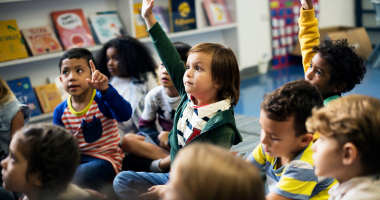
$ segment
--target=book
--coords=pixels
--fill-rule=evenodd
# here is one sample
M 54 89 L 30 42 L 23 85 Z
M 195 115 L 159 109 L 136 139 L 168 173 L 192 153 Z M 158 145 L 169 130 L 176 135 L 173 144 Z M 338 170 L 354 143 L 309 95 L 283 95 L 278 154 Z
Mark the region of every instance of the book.
M 25 46 L 15 19 L 11 19 L 13 20 L 0 21 L 0 61 L 4 61 L 28 57 L 27 51 Z
M 25 77 L 21 78 L 7 81 L 7 83 L 13 92 L 16 97 L 21 103 L 25 104 L 30 108 L 31 114 L 32 117 L 41 114 L 40 108 L 38 103 L 30 81 L 29 77 Z
M 45 113 L 53 112 L 56 106 L 58 106 L 62 101 L 61 96 L 58 89 L 55 84 L 56 83 L 52 83 L 50 84 L 43 85 L 41 86 L 37 86 L 34 88 L 36 95 L 41 107 L 42 112 Z
M 64 87 L 61 81 L 60 80 L 60 76 L 49 76 L 48 79 L 48 83 L 55 83 L 56 86 L 61 96 L 61 100 L 63 101 L 67 99 L 71 95 L 65 91 Z
M 203 7 L 205 11 L 208 20 L 208 24 L 212 26 L 225 24 L 230 23 L 232 22 L 227 6 L 224 0 L 206 0 L 201 3 L 203 3 Z
M 154 6 L 152 10 L 153 13 L 157 21 L 158 21 L 162 28 L 166 33 L 170 33 L 170 26 L 168 17 L 168 13 L 166 12 L 162 6 Z
M 195 0 L 169 0 L 169 11 L 171 28 L 171 32 L 177 32 L 186 30 L 197 29 L 196 20 Z
M 89 15 L 89 22 L 90 28 L 91 26 L 93 30 L 93 34 L 95 41 L 99 41 L 100 44 L 104 44 L 110 40 L 123 35 L 125 34 L 125 30 L 123 25 L 122 24 L 116 11 L 111 11 L 107 12 L 99 12 L 92 14 Z
M 147 29 L 145 22 L 142 17 L 141 14 L 142 3 L 134 3 L 133 9 L 134 11 L 134 15 L 133 13 L 134 18 L 135 34 L 136 36 L 134 37 L 138 38 L 145 37 L 149 36 L 149 35 L 146 29 Z
M 56 36 L 53 30 L 50 26 L 41 26 L 43 27 L 38 27 L 26 29 L 21 29 L 21 32 L 25 40 L 32 55 L 35 55 L 47 53 L 51 52 L 62 51 L 62 48 L 59 41 Z
M 95 43 L 88 24 L 81 9 L 75 9 L 73 10 L 55 11 L 51 13 L 52 19 L 62 44 L 65 50 L 78 47 L 85 47 L 94 45 Z

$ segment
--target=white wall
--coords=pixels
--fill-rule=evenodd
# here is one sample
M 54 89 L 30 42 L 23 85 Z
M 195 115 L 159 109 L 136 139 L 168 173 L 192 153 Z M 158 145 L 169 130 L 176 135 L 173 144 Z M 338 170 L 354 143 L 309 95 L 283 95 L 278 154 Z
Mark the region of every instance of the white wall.
M 320 13 L 319 24 L 320 28 L 324 28 L 334 26 L 355 26 L 355 4 L 354 0 L 319 0 L 320 4 Z

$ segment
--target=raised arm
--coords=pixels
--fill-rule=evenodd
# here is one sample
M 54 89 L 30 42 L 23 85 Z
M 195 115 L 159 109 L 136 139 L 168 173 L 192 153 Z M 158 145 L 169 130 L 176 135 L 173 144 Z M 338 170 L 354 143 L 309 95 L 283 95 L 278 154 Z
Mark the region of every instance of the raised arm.
M 141 13 L 143 18 L 145 21 L 154 46 L 162 62 L 170 76 L 175 87 L 181 96 L 187 95 L 186 94 L 183 82 L 183 77 L 186 70 L 182 61 L 176 49 L 159 24 L 155 18 L 153 14 L 152 9 L 154 5 L 154 0 L 143 0 L 143 4 Z
M 310 65 L 310 63 L 315 54 L 312 50 L 314 46 L 318 45 L 320 41 L 319 40 L 320 36 L 318 28 L 318 19 L 315 18 L 315 14 L 314 9 L 312 5 L 312 0 L 301 0 L 302 7 L 301 9 L 299 23 L 300 30 L 299 33 L 299 40 L 301 48 L 303 63 L 304 72 L 306 72 Z

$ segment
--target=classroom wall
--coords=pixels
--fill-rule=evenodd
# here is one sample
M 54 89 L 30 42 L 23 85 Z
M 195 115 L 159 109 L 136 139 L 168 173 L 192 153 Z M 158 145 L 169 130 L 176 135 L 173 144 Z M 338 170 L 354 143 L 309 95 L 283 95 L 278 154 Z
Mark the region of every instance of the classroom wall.
M 355 1 L 353 0 L 319 0 L 320 4 L 320 15 L 319 22 L 320 28 L 324 28 L 334 26 L 355 26 Z

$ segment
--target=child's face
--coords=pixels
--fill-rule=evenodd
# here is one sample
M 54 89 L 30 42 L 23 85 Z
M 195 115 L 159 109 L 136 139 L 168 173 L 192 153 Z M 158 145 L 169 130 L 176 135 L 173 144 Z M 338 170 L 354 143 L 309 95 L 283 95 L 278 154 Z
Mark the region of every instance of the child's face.
M 120 74 L 119 68 L 118 65 L 118 56 L 117 49 L 113 47 L 109 47 L 111 48 L 108 48 L 106 53 L 107 55 L 107 61 L 108 59 L 107 66 L 108 70 L 111 76 L 119 76 Z
M 174 86 L 170 77 L 164 65 L 163 64 L 162 62 L 159 66 L 158 73 L 159 79 L 161 83 L 163 86 L 163 87 L 167 88 L 174 87 Z
M 296 133 L 294 129 L 294 117 L 292 117 L 288 120 L 283 122 L 270 119 L 264 111 L 261 111 L 260 115 L 261 135 L 261 142 L 265 153 L 272 157 L 282 157 L 286 156 L 291 157 L 296 153 L 301 150 L 304 146 L 301 145 L 302 136 L 296 137 Z
M 86 59 L 82 58 L 78 59 L 75 58 L 71 59 L 64 59 L 62 62 L 61 72 L 60 79 L 63 84 L 64 89 L 71 95 L 74 96 L 79 96 L 85 93 L 90 89 L 92 89 L 88 83 L 86 81 L 87 78 L 91 79 L 92 77 L 91 71 L 89 65 L 89 64 Z
M 26 180 L 26 174 L 28 163 L 26 159 L 23 154 L 19 150 L 19 133 L 16 133 L 12 139 L 10 145 L 9 150 L 9 154 L 1 163 L 2 168 L 3 166 L 2 172 L 3 186 L 5 190 L 16 192 L 20 192 L 24 193 L 32 188 L 32 177 L 28 177 L 29 181 Z
M 186 66 L 186 71 L 183 78 L 183 82 L 185 86 L 186 93 L 190 94 L 196 98 L 200 99 L 205 98 L 213 97 L 217 96 L 217 84 L 213 83 L 212 79 L 211 68 L 212 55 L 210 55 L 203 53 L 196 52 L 189 54 Z
M 313 144 L 312 148 L 313 152 L 314 152 L 312 157 L 314 161 L 315 170 L 315 174 L 318 176 L 329 177 L 336 178 L 340 170 L 344 168 L 341 162 L 342 155 L 340 154 L 339 145 L 336 139 L 320 134 L 320 136 L 318 140 Z
M 334 86 L 330 84 L 331 77 L 331 73 L 330 68 L 325 60 L 321 57 L 319 53 L 317 53 L 313 58 L 311 61 L 310 66 L 306 72 L 305 73 L 305 80 L 309 82 L 313 85 L 316 86 L 320 93 L 324 96 L 334 93 Z

